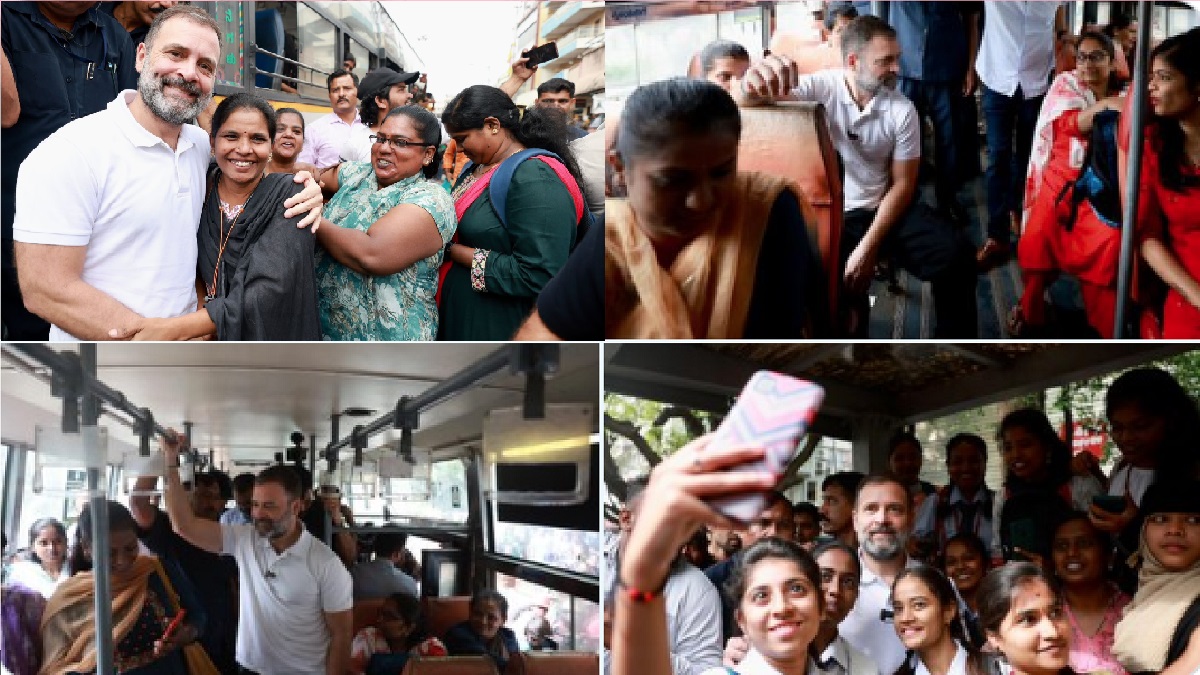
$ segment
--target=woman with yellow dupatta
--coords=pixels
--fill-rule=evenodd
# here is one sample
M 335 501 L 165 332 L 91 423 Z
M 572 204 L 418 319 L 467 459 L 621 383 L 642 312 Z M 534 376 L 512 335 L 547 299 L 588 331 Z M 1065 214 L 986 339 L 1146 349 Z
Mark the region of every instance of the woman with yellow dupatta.
M 641 86 L 626 101 L 610 162 L 627 189 L 628 199 L 606 202 L 605 322 L 607 338 L 726 339 L 757 338 L 798 338 L 820 333 L 828 315 L 818 258 L 809 239 L 802 214 L 800 194 L 784 178 L 736 170 L 741 120 L 735 101 L 721 87 L 705 81 L 677 78 Z
M 129 511 L 119 503 L 108 501 L 108 513 L 111 571 L 114 664 L 118 673 L 142 675 L 197 675 L 215 670 L 195 641 L 202 630 L 205 619 L 201 605 L 196 601 L 190 584 L 172 563 L 139 554 L 137 526 Z M 44 655 L 40 675 L 60 675 L 94 673 L 97 667 L 94 605 L 95 583 L 92 568 L 91 514 L 89 505 L 80 513 L 71 567 L 77 573 L 59 586 L 47 604 L 41 625 Z M 167 634 L 167 630 L 182 608 L 186 616 Z

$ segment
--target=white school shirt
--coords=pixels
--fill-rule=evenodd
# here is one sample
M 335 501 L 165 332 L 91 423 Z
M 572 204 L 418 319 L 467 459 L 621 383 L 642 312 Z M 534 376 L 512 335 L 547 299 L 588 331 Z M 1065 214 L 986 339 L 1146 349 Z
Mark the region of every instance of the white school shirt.
M 817 671 L 823 675 L 878 675 L 878 669 L 874 661 L 868 656 L 851 645 L 839 634 L 822 652 L 816 663 Z
M 921 150 L 920 125 L 915 106 L 901 93 L 893 89 L 882 88 L 861 111 L 848 88 L 846 70 L 838 68 L 800 76 L 797 86 L 791 93 L 797 100 L 823 103 L 833 144 L 842 156 L 845 169 L 845 178 L 843 186 L 845 210 L 862 209 L 877 209 L 891 183 L 891 162 L 919 159 Z
M 175 151 L 136 121 L 128 107 L 138 92 L 126 89 L 104 110 L 68 123 L 39 144 L 19 168 L 13 232 L 15 242 L 87 248 L 81 279 L 144 317 L 171 318 L 196 310 L 197 232 L 205 194 L 205 175 L 211 151 L 207 134 L 195 125 L 182 125 Z M 75 341 L 74 337 L 52 325 L 50 341 Z
M 927 497 L 918 509 L 913 530 L 918 537 L 932 536 L 937 530 L 937 521 L 936 516 L 939 500 L 936 494 Z M 986 487 L 979 487 L 973 500 L 978 509 L 973 525 L 977 527 L 974 532 L 984 544 L 990 546 L 994 539 L 992 514 L 985 514 L 981 508 L 984 504 Z M 943 521 L 946 540 L 958 534 L 957 512 L 952 508 Z M 949 503 L 951 507 L 965 500 L 957 487 L 953 487 L 948 495 Z
M 1110 478 L 1108 494 L 1123 497 L 1127 488 L 1135 504 L 1140 505 L 1145 492 L 1154 481 L 1155 469 L 1136 468 L 1126 465 L 1115 471 Z
M 280 554 L 276 553 L 267 538 L 258 535 L 253 525 L 220 525 L 222 533 L 222 554 L 233 556 L 238 564 L 240 613 L 235 655 L 239 664 L 262 675 L 325 675 L 326 659 L 331 637 L 323 614 L 352 610 L 352 577 L 333 551 L 304 530 L 297 542 Z
M 782 673 L 768 663 L 758 651 L 751 647 L 746 656 L 733 670 L 737 675 L 795 675 Z M 703 675 L 728 675 L 729 671 L 722 667 L 717 667 L 704 671 Z M 821 672 L 810 657 L 806 667 L 806 675 L 815 675 Z
M 976 61 L 975 67 L 981 81 L 990 89 L 1006 96 L 1013 96 L 1019 84 L 1025 99 L 1040 96 L 1048 90 L 1054 66 L 1055 28 L 1055 17 L 1060 4 L 1056 2 L 1003 0 L 983 3 L 985 10 L 985 26 Z
M 956 653 L 948 670 L 946 675 L 967 675 L 967 653 L 961 644 L 955 641 Z M 915 675 L 930 675 L 932 674 L 918 656 L 915 671 Z

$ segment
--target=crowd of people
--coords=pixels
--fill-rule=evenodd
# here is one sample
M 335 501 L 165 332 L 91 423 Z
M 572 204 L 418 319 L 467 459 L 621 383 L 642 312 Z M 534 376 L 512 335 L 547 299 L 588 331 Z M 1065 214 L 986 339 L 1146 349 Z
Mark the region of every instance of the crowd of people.
M 312 473 L 301 465 L 277 465 L 232 479 L 220 471 L 197 472 L 185 486 L 178 471 L 181 443 L 164 439 L 165 485 L 160 509 L 153 498 L 158 476 L 139 476 L 128 507 L 112 500 L 106 504 L 113 612 L 112 639 L 116 672 L 174 675 L 221 674 L 398 674 L 412 655 L 489 655 L 500 670 L 522 648 L 506 623 L 510 618 L 506 597 L 493 590 L 480 590 L 470 599 L 469 618 L 440 635 L 431 635 L 421 617 L 420 570 L 401 533 L 381 531 L 369 538 L 370 556 L 354 534 L 342 528 L 356 524 L 336 489 L 326 485 L 314 493 Z M 56 518 L 39 518 L 30 528 L 28 546 L 5 566 L 2 659 L 5 672 L 20 675 L 95 672 L 96 662 L 94 550 L 91 503 L 82 510 L 68 546 L 68 530 Z M 547 650 L 558 647 L 543 613 L 524 623 L 528 649 Z M 360 604 L 378 604 L 376 618 L 353 632 L 353 608 Z
M 1156 44 L 1146 65 L 1134 63 L 1135 24 L 1118 14 L 1103 29 L 1086 25 L 1079 36 L 1067 33 L 1063 3 L 889 3 L 885 17 L 870 16 L 870 3 L 831 2 L 824 10 L 821 45 L 772 39 L 778 49 L 759 58 L 734 41 L 716 41 L 698 52 L 688 77 L 646 84 L 631 93 L 610 142 L 609 193 L 627 197 L 610 220 L 606 285 L 606 336 L 616 338 L 769 338 L 867 335 L 870 283 L 889 269 L 901 268 L 931 285 L 936 338 L 977 337 L 977 277 L 1017 256 L 1025 281 L 1024 295 L 1007 320 L 1011 335 L 1042 335 L 1051 321 L 1051 284 L 1065 275 L 1077 280 L 1085 333 L 1108 338 L 1114 334 L 1122 199 L 1117 157 L 1129 149 L 1131 68 L 1148 67 L 1149 108 L 1135 243 L 1146 268 L 1134 298 L 1160 329 L 1142 329 L 1143 336 L 1196 337 L 1200 290 L 1188 246 L 1199 182 L 1200 144 L 1193 131 L 1200 116 L 1200 30 L 1194 29 Z M 803 235 L 809 203 L 780 177 L 737 168 L 741 109 L 787 100 L 823 103 L 826 125 L 840 164 L 843 207 L 839 252 L 823 265 L 838 265 L 842 307 L 824 306 L 822 262 Z M 986 129 L 984 240 L 977 248 L 966 231 L 971 219 L 957 195 L 980 172 L 979 113 Z M 934 155 L 922 162 L 922 139 L 928 127 Z M 918 186 L 928 181 L 936 204 L 927 203 Z M 780 26 L 775 37 L 786 36 L 797 27 Z M 758 307 L 772 308 L 765 324 Z M 1089 152 L 1094 137 L 1102 147 Z
M 922 448 L 912 433 L 897 433 L 889 443 L 888 472 L 866 476 L 851 471 L 832 475 L 823 482 L 821 505 L 791 502 L 773 489 L 782 477 L 763 469 L 728 470 L 763 457 L 763 449 L 718 447 L 703 436 L 663 461 L 646 482 L 633 484 L 620 516 L 619 537 L 606 554 L 606 673 L 744 674 L 945 675 L 1104 673 L 1194 673 L 1200 666 L 1200 456 L 1187 440 L 1200 431 L 1200 412 L 1187 392 L 1164 370 L 1140 367 L 1114 379 L 1106 395 L 1107 426 L 1121 456 L 1108 476 L 1087 452 L 1074 457 L 1040 410 L 1018 409 L 1005 416 L 996 432 L 1006 476 L 994 489 L 986 484 L 987 442 L 973 434 L 954 435 L 945 446 L 949 484 L 940 488 L 920 480 Z M 759 491 L 767 496 L 761 515 L 745 523 L 733 521 L 713 508 L 714 499 Z
M 597 241 L 604 226 L 599 144 L 569 121 L 575 109 L 574 83 L 556 77 L 539 85 L 537 104 L 522 110 L 511 98 L 537 69 L 520 58 L 502 87 L 471 86 L 445 103 L 440 119 L 418 73 L 379 68 L 358 79 L 352 54 L 327 79 L 330 113 L 308 123 L 294 107 L 277 109 L 256 93 L 235 93 L 212 105 L 224 35 L 205 8 L 171 2 L 109 3 L 126 24 L 93 3 L 11 3 L 3 8 L 4 270 L 4 338 L 11 340 L 508 340 L 515 336 L 599 340 L 598 317 L 578 309 L 578 295 L 600 295 Z

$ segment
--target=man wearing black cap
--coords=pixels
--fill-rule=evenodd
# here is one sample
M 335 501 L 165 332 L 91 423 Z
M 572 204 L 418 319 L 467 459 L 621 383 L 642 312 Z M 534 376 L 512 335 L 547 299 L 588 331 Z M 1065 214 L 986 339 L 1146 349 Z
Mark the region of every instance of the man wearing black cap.
M 351 130 L 346 143 L 341 152 L 342 161 L 371 161 L 371 135 L 375 134 L 383 120 L 390 110 L 408 104 L 413 97 L 409 86 L 419 79 L 420 73 L 397 72 L 388 68 L 379 68 L 369 72 L 362 80 L 358 87 L 357 93 L 360 101 L 359 116 L 365 127 L 357 126 Z

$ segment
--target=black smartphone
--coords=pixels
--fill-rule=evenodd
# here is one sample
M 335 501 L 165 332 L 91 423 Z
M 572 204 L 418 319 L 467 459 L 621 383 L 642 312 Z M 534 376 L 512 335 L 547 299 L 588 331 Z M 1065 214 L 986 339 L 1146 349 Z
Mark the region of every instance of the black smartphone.
M 1110 513 L 1117 514 L 1124 512 L 1126 505 L 1126 501 L 1124 497 L 1119 495 L 1097 495 L 1092 498 L 1092 504 L 1101 509 Z
M 527 66 L 531 68 L 540 64 L 551 61 L 559 57 L 559 53 L 555 42 L 549 42 L 530 49 L 522 53 L 522 56 L 528 58 Z

